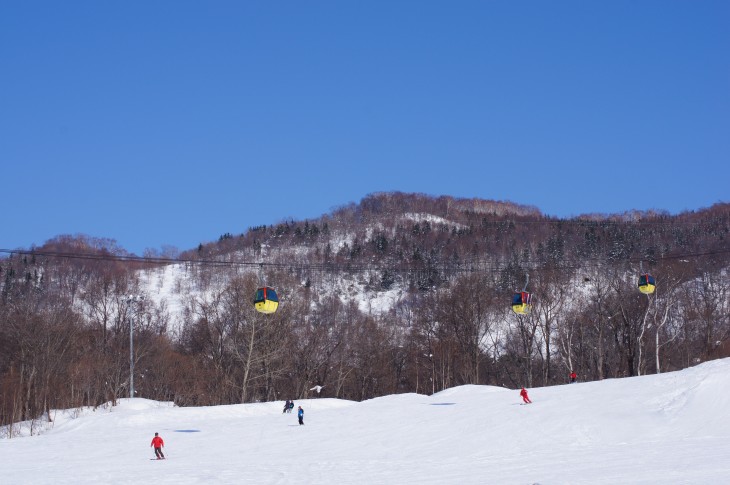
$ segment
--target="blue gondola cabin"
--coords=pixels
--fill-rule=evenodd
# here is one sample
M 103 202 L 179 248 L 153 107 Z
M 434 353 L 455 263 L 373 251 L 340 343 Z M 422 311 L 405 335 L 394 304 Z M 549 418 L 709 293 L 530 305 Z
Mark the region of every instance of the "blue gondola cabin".
M 531 294 L 525 291 L 521 292 L 515 293 L 512 301 L 512 310 L 517 314 L 523 315 L 528 314 L 531 308 Z
M 641 292 L 645 294 L 650 294 L 654 292 L 656 286 L 656 282 L 654 277 L 648 274 L 641 274 L 639 280 L 638 287 Z
M 276 292 L 273 288 L 267 287 L 262 287 L 257 290 L 254 301 L 255 309 L 260 312 L 265 314 L 269 314 L 273 313 L 277 310 L 279 303 L 278 297 Z

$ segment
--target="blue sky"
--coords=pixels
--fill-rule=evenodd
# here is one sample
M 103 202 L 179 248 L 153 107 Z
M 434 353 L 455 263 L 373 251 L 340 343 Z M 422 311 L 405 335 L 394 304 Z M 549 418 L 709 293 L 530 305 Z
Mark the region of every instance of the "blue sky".
M 229 232 L 238 235 L 252 226 L 316 217 L 377 191 L 397 191 L 503 200 L 535 206 L 547 214 L 565 217 L 585 213 L 656 209 L 677 213 L 730 201 L 730 1 L 538 1 L 502 2 L 356 1 L 305 2 L 177 1 L 139 2 L 0 2 L 0 248 L 26 248 L 63 233 L 111 238 L 133 253 L 169 245 L 187 250 Z

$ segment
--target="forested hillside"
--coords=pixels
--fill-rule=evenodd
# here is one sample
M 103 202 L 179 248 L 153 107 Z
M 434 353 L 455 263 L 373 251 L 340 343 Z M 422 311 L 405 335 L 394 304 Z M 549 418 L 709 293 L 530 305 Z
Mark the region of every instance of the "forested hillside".
M 134 342 L 134 388 L 137 396 L 189 405 L 224 404 L 306 397 L 315 385 L 323 385 L 322 396 L 359 400 L 400 392 L 433 393 L 459 384 L 487 384 L 514 387 L 565 383 L 571 368 L 585 381 L 676 370 L 730 353 L 730 203 L 671 216 L 657 211 L 560 219 L 544 216 L 538 209 L 504 202 L 384 192 L 335 210 L 315 220 L 285 221 L 221 235 L 218 241 L 184 251 L 148 252 L 144 258 L 131 255 L 113 241 L 81 236 L 60 236 L 36 248 L 9 251 L 0 262 L 0 424 L 42 417 L 49 409 L 96 405 L 129 395 L 131 322 Z M 275 286 L 282 302 L 273 315 L 257 314 L 251 301 L 257 286 Z M 526 286 L 534 304 L 529 315 L 515 315 L 510 308 L 512 295 Z M 656 277 L 657 290 L 648 296 L 637 291 L 637 281 L 642 272 Z

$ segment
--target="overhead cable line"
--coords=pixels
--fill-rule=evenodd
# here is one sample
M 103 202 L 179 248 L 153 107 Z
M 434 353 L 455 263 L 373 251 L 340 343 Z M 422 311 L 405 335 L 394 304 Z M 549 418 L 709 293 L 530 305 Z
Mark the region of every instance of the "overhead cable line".
M 312 263 L 245 261 L 213 259 L 176 258 L 158 257 L 142 257 L 134 255 L 122 255 L 107 253 L 100 254 L 54 251 L 20 250 L 0 249 L 0 253 L 49 258 L 70 259 L 93 261 L 133 263 L 151 265 L 185 264 L 218 267 L 249 267 L 253 269 L 266 268 L 330 273 L 337 272 L 364 272 L 388 270 L 396 272 L 422 271 L 431 269 L 440 271 L 466 273 L 497 272 L 506 269 L 511 263 L 509 259 L 493 260 L 470 260 L 433 264 L 422 264 L 395 263 L 389 264 L 384 262 L 371 264 L 339 262 L 331 263 Z M 562 269 L 576 269 L 590 267 L 599 264 L 610 264 L 618 262 L 635 263 L 646 261 L 647 257 L 609 258 L 594 258 L 564 259 L 553 266 Z M 657 261 L 677 260 L 679 261 L 702 257 L 730 254 L 730 249 L 661 256 L 651 258 Z M 546 261 L 519 260 L 514 262 L 520 266 L 534 268 L 545 266 Z

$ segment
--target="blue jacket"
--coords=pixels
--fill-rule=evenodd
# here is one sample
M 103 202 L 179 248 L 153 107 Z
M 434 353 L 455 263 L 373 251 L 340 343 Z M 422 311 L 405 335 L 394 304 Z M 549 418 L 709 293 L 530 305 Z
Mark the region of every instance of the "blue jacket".
M 303 417 L 304 412 L 303 409 L 299 409 L 298 412 L 298 417 Z

